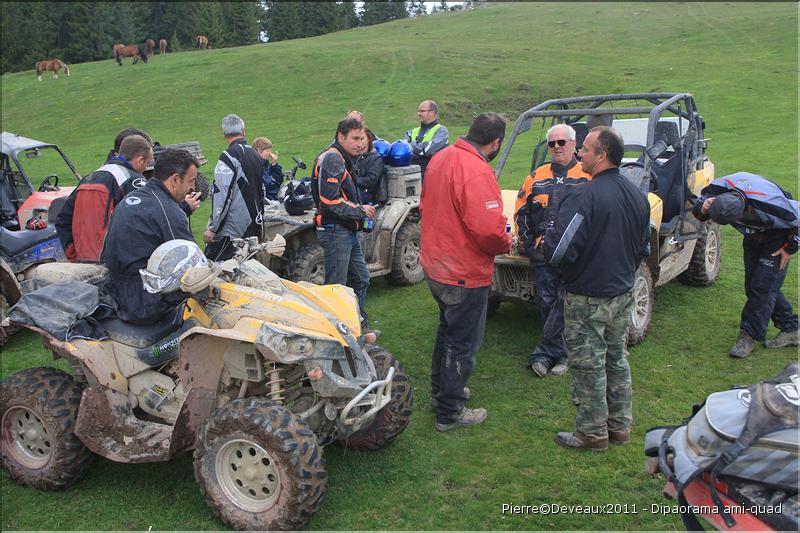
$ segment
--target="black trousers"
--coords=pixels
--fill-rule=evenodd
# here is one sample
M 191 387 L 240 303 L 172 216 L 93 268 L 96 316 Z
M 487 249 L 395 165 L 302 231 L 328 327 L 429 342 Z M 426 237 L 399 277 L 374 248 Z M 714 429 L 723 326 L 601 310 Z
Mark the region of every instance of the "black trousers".
M 779 330 L 792 332 L 798 330 L 798 316 L 794 312 L 791 304 L 781 291 L 788 268 L 780 271 L 780 258 L 771 255 L 783 245 L 786 239 L 786 230 L 772 230 L 745 236 L 743 242 L 743 253 L 745 276 L 745 289 L 747 301 L 742 311 L 740 327 L 756 340 L 765 340 L 770 318 Z
M 447 424 L 460 417 L 466 400 L 464 389 L 477 364 L 477 352 L 482 342 L 485 328 L 487 306 L 490 287 L 470 288 L 454 285 L 448 285 L 427 279 L 430 290 L 439 307 L 439 324 L 432 357 L 431 384 L 432 396 L 438 400 L 437 422 Z

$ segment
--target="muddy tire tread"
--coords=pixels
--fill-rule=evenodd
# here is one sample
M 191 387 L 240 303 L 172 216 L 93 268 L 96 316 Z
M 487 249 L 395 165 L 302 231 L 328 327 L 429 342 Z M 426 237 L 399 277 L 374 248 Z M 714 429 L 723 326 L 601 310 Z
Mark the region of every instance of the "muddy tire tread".
M 413 388 L 407 375 L 401 364 L 393 356 L 388 350 L 376 345 L 367 350 L 375 365 L 378 375 L 381 379 L 385 377 L 390 367 L 394 367 L 395 371 L 392 387 L 392 400 L 376 417 L 373 423 L 368 427 L 336 442 L 347 448 L 363 451 L 380 449 L 385 447 L 394 439 L 405 430 L 409 423 L 412 412 L 413 402 Z
M 313 432 L 305 422 L 285 408 L 268 400 L 253 397 L 236 400 L 214 412 L 198 434 L 194 455 L 194 470 L 196 479 L 208 504 L 216 516 L 236 530 L 298 530 L 305 526 L 318 509 L 323 500 L 326 484 L 325 462 Z M 288 491 L 289 499 L 283 507 L 276 506 L 262 513 L 254 513 L 241 509 L 230 503 L 215 481 L 214 463 L 215 455 L 209 452 L 225 443 L 233 436 L 243 435 L 253 440 L 269 451 L 275 461 L 288 469 L 281 472 L 281 477 L 286 477 L 286 483 L 280 490 Z M 290 477 L 286 471 L 293 471 L 294 475 Z
M 3 466 L 17 483 L 43 490 L 57 490 L 69 487 L 81 479 L 95 457 L 84 445 L 74 433 L 76 421 L 81 400 L 82 389 L 69 374 L 54 368 L 35 368 L 19 371 L 3 381 L 0 393 L 0 416 L 4 415 L 10 407 L 23 406 L 35 411 L 48 430 L 53 443 L 51 461 L 41 469 L 33 470 L 19 464 L 3 449 L 0 454 Z

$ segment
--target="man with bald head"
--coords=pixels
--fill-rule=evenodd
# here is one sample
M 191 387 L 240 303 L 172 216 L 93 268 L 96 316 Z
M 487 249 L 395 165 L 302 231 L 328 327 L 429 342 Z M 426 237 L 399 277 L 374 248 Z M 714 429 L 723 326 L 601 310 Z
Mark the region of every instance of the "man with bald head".
M 632 419 L 632 391 L 630 370 L 627 360 L 626 338 L 633 302 L 632 291 L 636 270 L 649 253 L 649 206 L 646 196 L 618 171 L 625 149 L 620 133 L 606 125 L 591 129 L 579 153 L 584 170 L 593 176 L 592 180 L 567 194 L 561 202 L 553 224 L 545 232 L 543 249 L 546 259 L 559 271 L 564 287 L 564 342 L 577 410 L 574 432 L 559 432 L 554 439 L 558 445 L 581 450 L 605 450 L 610 443 L 623 444 L 629 442 Z
M 417 116 L 421 125 L 406 132 L 406 139 L 411 145 L 413 155 L 411 163 L 420 165 L 423 176 L 429 160 L 434 154 L 448 145 L 449 135 L 447 128 L 440 124 L 438 118 L 438 106 L 433 100 L 425 100 L 418 105 Z
M 547 131 L 547 146 L 551 161 L 539 167 L 525 179 L 518 195 L 515 207 L 515 218 L 520 235 L 533 264 L 536 287 L 536 302 L 543 324 L 541 338 L 529 358 L 528 364 L 536 376 L 541 377 L 563 375 L 567 370 L 566 358 L 562 336 L 564 331 L 563 286 L 555 269 L 544 261 L 541 249 L 542 240 L 547 223 L 555 216 L 561 198 L 573 188 L 586 183 L 591 179 L 575 156 L 576 142 L 576 131 L 568 124 L 556 124 Z

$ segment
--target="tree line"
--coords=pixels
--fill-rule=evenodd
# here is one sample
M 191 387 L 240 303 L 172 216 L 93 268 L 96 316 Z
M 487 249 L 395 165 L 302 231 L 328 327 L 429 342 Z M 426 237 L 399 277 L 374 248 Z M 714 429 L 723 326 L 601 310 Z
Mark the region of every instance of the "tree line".
M 266 41 L 277 41 L 313 36 L 415 16 L 427 15 L 424 3 L 399 1 L 365 2 L 358 9 L 355 2 L 291 2 L 263 0 L 228 2 L 176 2 L 172 1 L 138 2 L 2 2 L 0 22 L 2 45 L 0 52 L 0 73 L 32 69 L 36 61 L 57 57 L 70 64 L 111 58 L 111 47 L 117 43 L 144 45 L 146 39 L 167 39 L 169 52 L 193 48 L 196 35 L 206 35 L 214 48 L 248 45 Z M 475 7 L 483 2 L 470 2 L 450 7 L 443 1 L 433 7 L 433 12 Z

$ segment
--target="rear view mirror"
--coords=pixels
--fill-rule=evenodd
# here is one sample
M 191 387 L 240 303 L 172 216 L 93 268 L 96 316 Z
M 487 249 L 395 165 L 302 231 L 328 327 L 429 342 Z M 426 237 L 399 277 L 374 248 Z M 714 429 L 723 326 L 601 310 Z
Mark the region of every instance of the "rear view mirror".
M 298 158 L 294 156 L 292 156 L 292 158 L 296 164 L 299 169 L 306 169 L 307 167 L 303 160 Z
M 25 157 L 29 159 L 37 158 L 41 156 L 41 154 L 38 148 L 34 148 L 34 149 L 26 151 L 25 153 Z
M 658 140 L 654 145 L 647 149 L 647 154 L 649 158 L 655 160 L 666 152 L 667 148 L 667 144 L 662 140 Z

